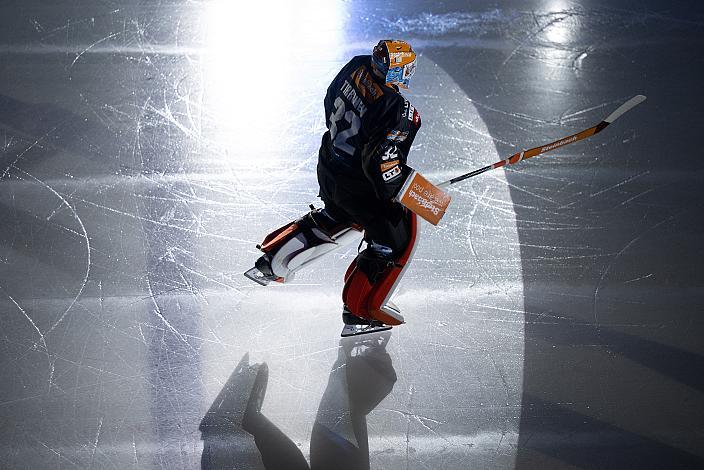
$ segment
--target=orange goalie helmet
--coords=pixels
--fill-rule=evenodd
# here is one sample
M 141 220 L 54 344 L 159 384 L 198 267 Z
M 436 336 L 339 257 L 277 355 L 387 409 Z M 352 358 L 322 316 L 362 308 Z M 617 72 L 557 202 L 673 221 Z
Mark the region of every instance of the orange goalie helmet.
M 407 89 L 411 78 L 415 72 L 416 66 L 416 55 L 409 43 L 401 40 L 382 40 L 373 48 L 372 59 L 373 65 L 379 75 L 384 78 L 386 83 L 394 84 L 400 87 Z

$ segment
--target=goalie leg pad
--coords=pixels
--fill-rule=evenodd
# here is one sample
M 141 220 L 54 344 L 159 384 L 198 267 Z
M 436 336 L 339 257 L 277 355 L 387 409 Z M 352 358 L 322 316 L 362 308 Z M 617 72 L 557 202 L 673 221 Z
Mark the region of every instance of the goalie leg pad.
M 295 272 L 329 252 L 359 240 L 360 233 L 356 227 L 340 223 L 330 217 L 324 210 L 314 209 L 308 214 L 278 229 L 267 236 L 258 248 L 265 254 L 256 261 L 255 267 L 269 279 L 284 282 L 291 280 Z
M 356 258 L 348 267 L 344 276 L 344 280 L 345 284 L 346 284 L 353 273 L 356 266 Z
M 346 278 L 345 285 L 343 289 L 343 302 L 353 314 L 359 317 L 367 319 L 375 319 L 373 313 L 370 309 L 369 300 L 371 296 L 374 285 L 387 274 L 394 265 L 393 258 L 386 257 L 372 249 L 368 248 L 360 253 L 351 264 L 351 272 Z
M 405 321 L 397 309 L 389 305 L 389 300 L 408 264 L 416 247 L 418 225 L 416 215 L 411 213 L 409 226 L 410 232 L 410 241 L 400 255 L 393 256 L 383 255 L 373 248 L 367 248 L 359 254 L 348 270 L 343 291 L 343 302 L 354 315 L 363 318 L 377 320 L 389 325 L 399 325 Z

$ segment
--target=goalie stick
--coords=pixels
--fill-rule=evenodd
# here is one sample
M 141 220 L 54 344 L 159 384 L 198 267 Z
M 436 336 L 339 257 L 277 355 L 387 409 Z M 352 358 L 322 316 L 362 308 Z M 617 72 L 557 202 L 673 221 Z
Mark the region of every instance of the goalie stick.
M 645 95 L 637 95 L 632 98 L 623 104 L 598 124 L 575 134 L 562 138 L 550 143 L 523 151 L 517 153 L 505 159 L 488 166 L 473 171 L 456 177 L 438 184 L 437 187 L 445 187 L 475 176 L 490 170 L 502 167 L 509 164 L 514 164 L 526 159 L 542 154 L 589 137 L 601 131 L 629 110 L 646 100 Z

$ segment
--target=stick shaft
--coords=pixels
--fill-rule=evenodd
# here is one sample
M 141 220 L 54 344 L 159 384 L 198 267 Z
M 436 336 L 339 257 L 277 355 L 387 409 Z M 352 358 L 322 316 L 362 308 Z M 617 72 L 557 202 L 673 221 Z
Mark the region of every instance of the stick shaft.
M 596 125 L 577 133 L 540 146 L 516 153 L 505 159 L 488 166 L 473 171 L 459 176 L 443 182 L 437 185 L 439 187 L 444 187 L 464 180 L 493 169 L 499 168 L 510 164 L 514 164 L 526 159 L 542 154 L 587 138 L 601 131 L 623 114 L 646 99 L 644 95 L 637 95 L 622 105 L 615 111 L 602 121 Z

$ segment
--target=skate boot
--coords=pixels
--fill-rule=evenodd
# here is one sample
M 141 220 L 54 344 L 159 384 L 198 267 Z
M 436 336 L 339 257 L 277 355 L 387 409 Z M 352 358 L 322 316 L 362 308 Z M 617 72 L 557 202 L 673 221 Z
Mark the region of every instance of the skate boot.
M 383 323 L 377 320 L 372 320 L 363 318 L 356 316 L 345 306 L 343 306 L 342 318 L 343 320 L 344 326 L 341 333 L 341 337 L 347 337 L 390 330 L 392 326 Z
M 248 278 L 264 286 L 268 285 L 271 281 L 282 282 L 283 278 L 274 274 L 271 265 L 271 255 L 265 254 L 255 261 L 255 267 L 245 272 L 244 275 Z

